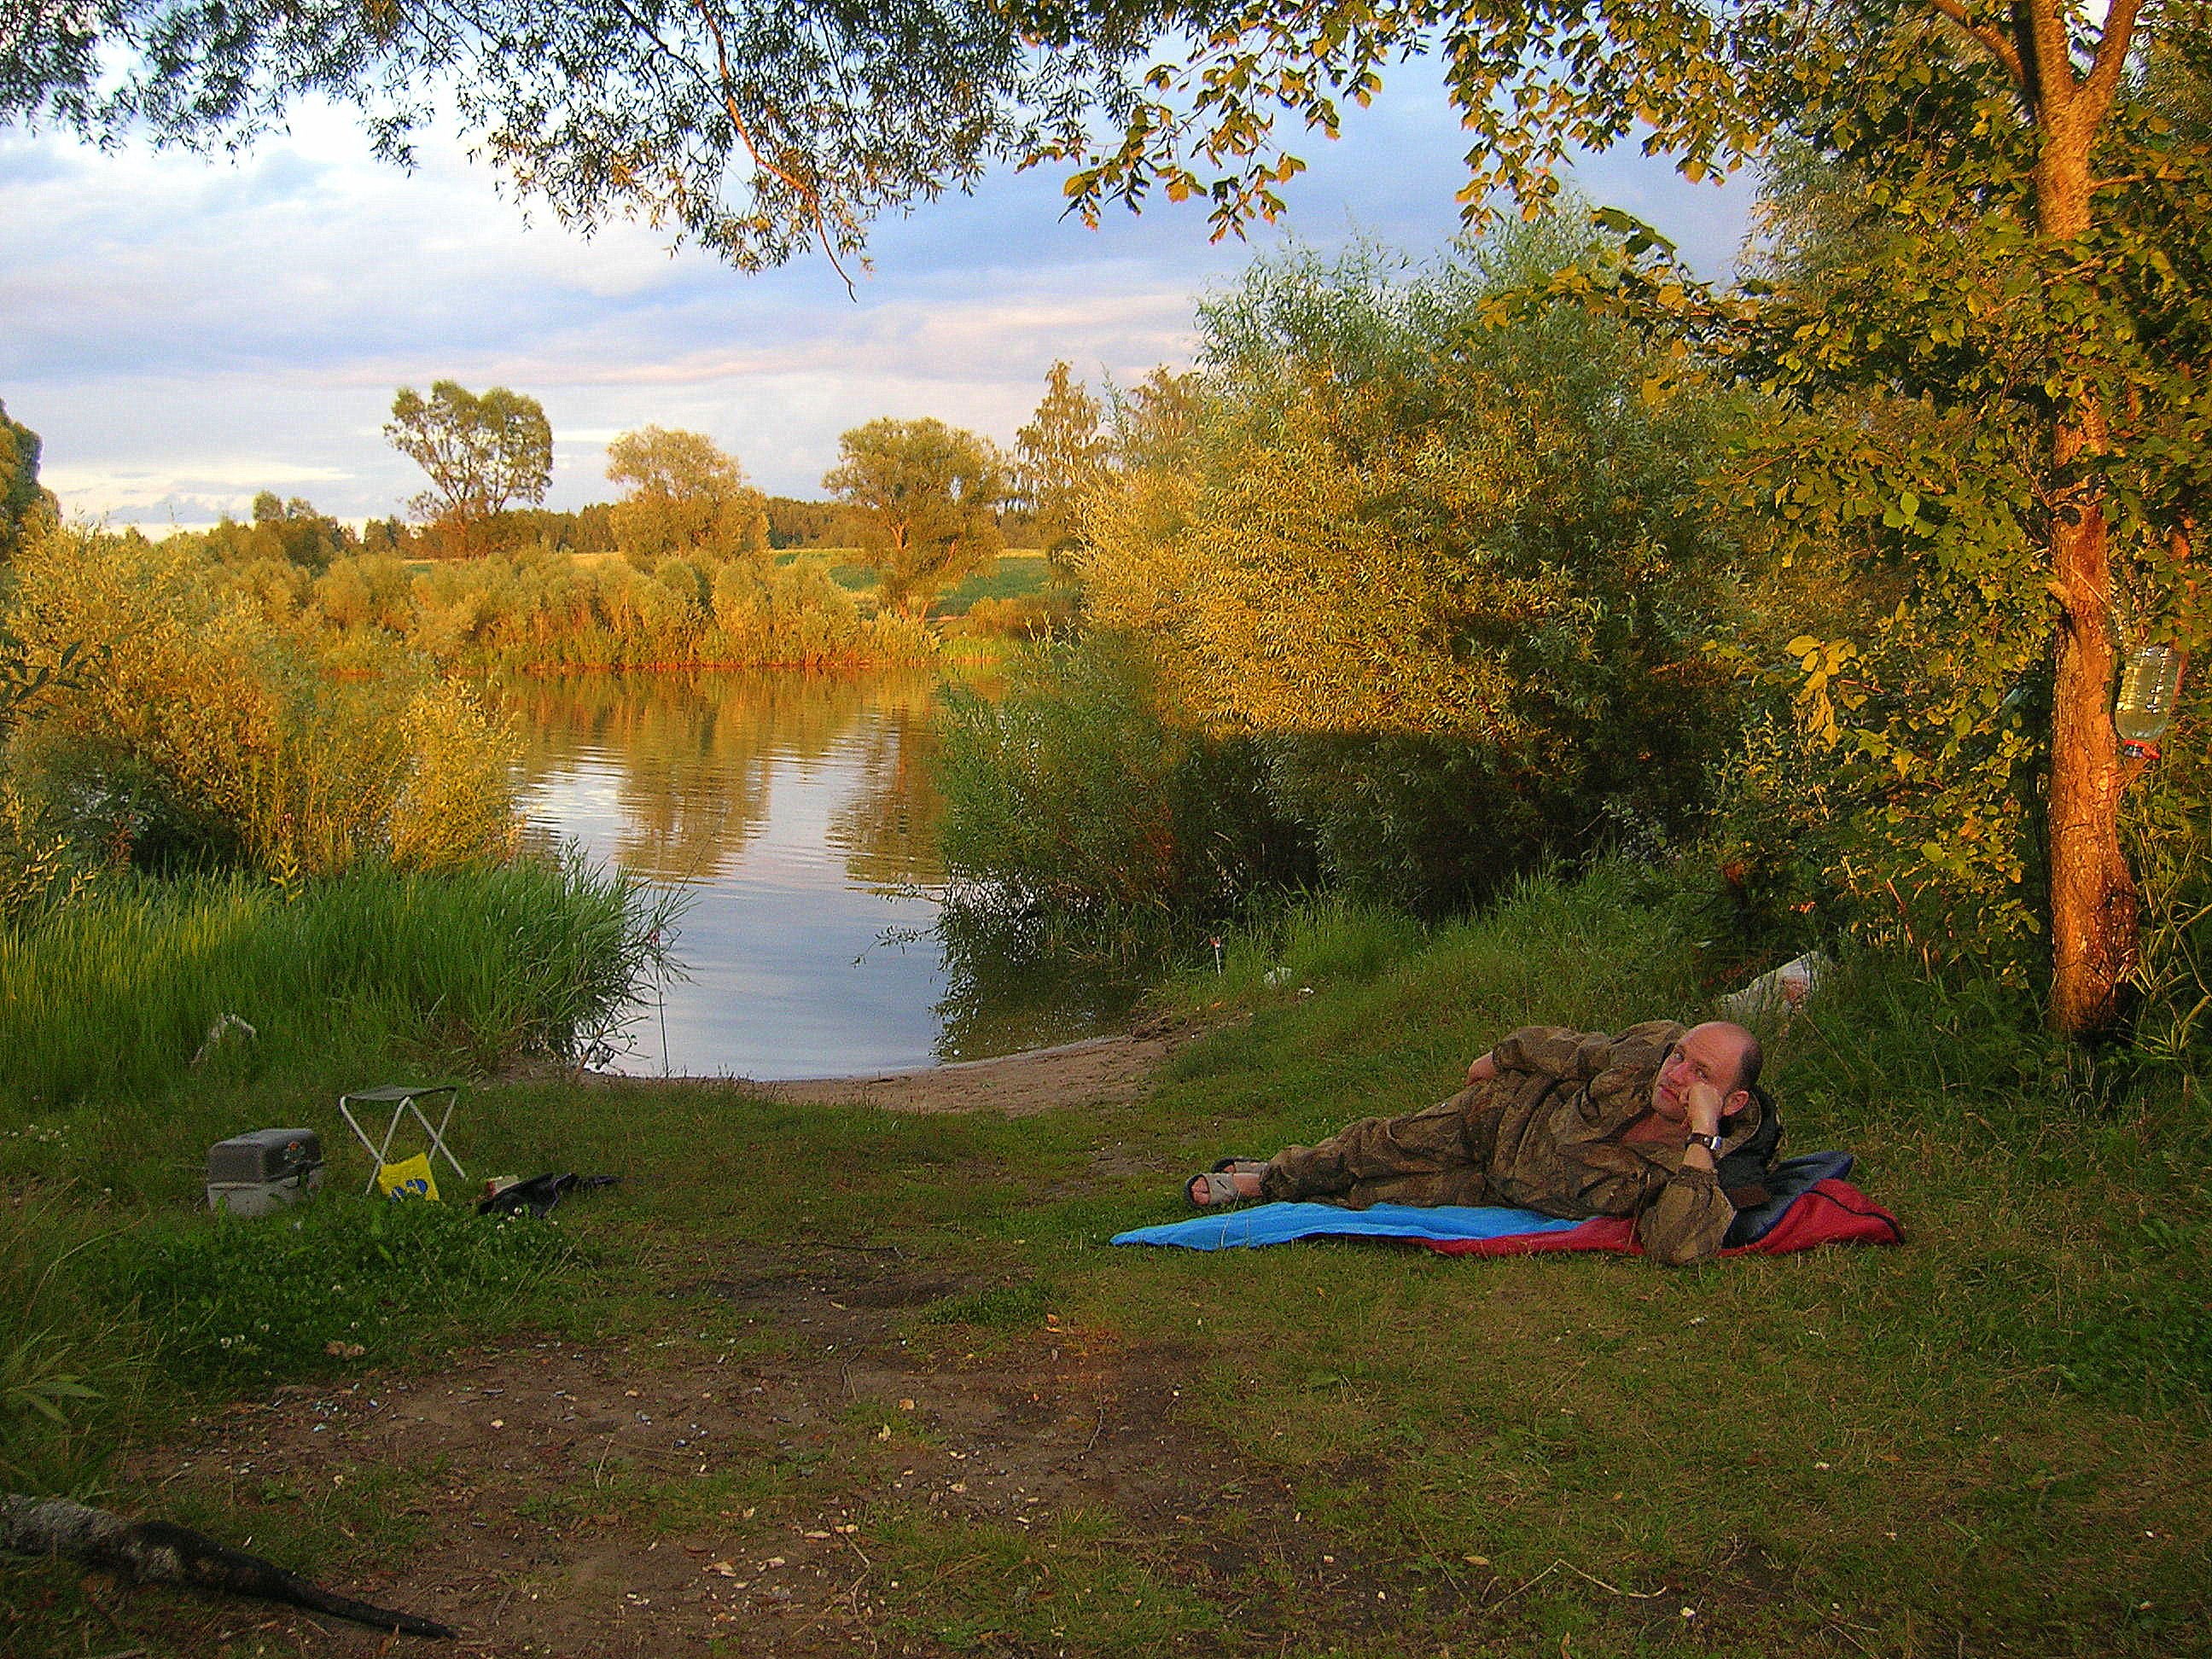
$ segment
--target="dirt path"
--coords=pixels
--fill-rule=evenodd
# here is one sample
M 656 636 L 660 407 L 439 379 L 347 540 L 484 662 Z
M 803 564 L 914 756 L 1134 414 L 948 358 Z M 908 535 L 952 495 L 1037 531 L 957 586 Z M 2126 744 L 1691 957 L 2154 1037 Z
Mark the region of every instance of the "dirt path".
M 348 1382 L 283 1388 L 262 1401 L 241 1403 L 129 1460 L 134 1485 L 185 1490 L 277 1554 L 293 1525 L 375 1531 L 360 1558 L 329 1562 L 325 1576 L 344 1590 L 453 1623 L 468 1654 L 638 1659 L 713 1652 L 825 1659 L 857 1653 L 947 1659 L 949 1646 L 915 1626 L 908 1611 L 926 1578 L 978 1570 L 964 1547 L 944 1559 L 915 1546 L 917 1530 L 956 1540 L 981 1528 L 1012 1547 L 1062 1514 L 1090 1509 L 1138 1538 L 1224 1504 L 1262 1518 L 1279 1558 L 1328 1571 L 1289 1526 L 1286 1488 L 1239 1474 L 1231 1459 L 1177 1420 L 1194 1356 L 1160 1345 L 1133 1346 L 1047 1317 L 992 1342 L 910 1340 L 909 1311 L 969 1286 L 890 1256 L 739 1246 L 698 1277 L 679 1268 L 666 1289 L 672 1305 L 729 1309 L 758 1330 L 804 1334 L 780 1352 L 663 1339 L 620 1350 L 525 1334 L 454 1353 L 433 1371 L 372 1372 Z M 376 1634 L 267 1605 L 143 1595 L 131 1602 L 132 1638 L 186 1654 L 398 1652 Z M 1205 1579 L 1231 1563 L 1178 1562 L 1175 1574 Z
M 1200 1019 L 1180 1013 L 1156 1016 L 1127 1034 L 928 1068 L 835 1079 L 778 1082 L 719 1079 L 641 1079 L 601 1076 L 595 1080 L 610 1088 L 659 1087 L 668 1082 L 726 1086 L 771 1098 L 823 1103 L 855 1103 L 919 1114 L 992 1109 L 1016 1117 L 1064 1107 L 1118 1102 L 1133 1097 L 1163 1060 L 1211 1027 Z

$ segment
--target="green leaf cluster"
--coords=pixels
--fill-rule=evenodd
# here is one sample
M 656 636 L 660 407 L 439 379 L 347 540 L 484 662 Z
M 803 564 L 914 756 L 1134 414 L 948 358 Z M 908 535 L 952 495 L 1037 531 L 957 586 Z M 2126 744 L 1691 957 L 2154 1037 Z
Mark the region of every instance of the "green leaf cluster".
M 1789 703 L 1795 734 L 1766 733 L 1733 771 L 1728 823 L 1747 880 L 1936 958 L 1984 954 L 2015 977 L 2030 972 L 2049 926 L 2051 780 L 2110 756 L 2108 680 L 2063 691 L 2069 665 L 2153 640 L 2201 648 L 2205 626 L 2188 559 L 2211 480 L 2203 290 L 2212 266 L 2212 149 L 2166 112 L 2201 97 L 2202 82 L 2179 58 L 2154 52 L 2122 86 L 2094 149 L 2094 214 L 2066 235 L 2053 235 L 2047 167 L 2058 139 L 1991 48 L 1944 23 L 1869 11 L 1837 14 L 1826 36 L 1778 35 L 1760 67 L 1769 100 L 1788 114 L 1764 194 L 1763 240 L 1737 292 L 1695 291 L 1686 309 L 1663 303 L 1684 283 L 1662 251 L 1625 269 L 1599 301 L 1686 333 L 1700 353 L 1778 402 L 1731 470 L 1735 501 L 1774 525 L 1776 562 L 1759 583 L 1763 618 L 1728 654 Z M 2087 564 L 2069 568 L 2057 551 L 2063 537 L 2094 532 Z M 2115 900 L 2118 961 L 2131 952 L 2130 896 Z
M 1569 264 L 1617 262 L 1618 248 L 1559 214 L 1498 235 L 1425 270 L 1371 247 L 1332 261 L 1300 252 L 1256 263 L 1239 286 L 1201 307 L 1201 368 L 1185 383 L 1143 388 L 1117 412 L 1118 468 L 1092 495 L 1079 567 L 1091 624 L 1142 637 L 1155 654 L 1173 718 L 1269 738 L 1285 810 L 1321 835 L 1328 866 L 1361 886 L 1419 895 L 1421 904 L 1458 903 L 1533 858 L 1580 848 L 1634 824 L 1641 838 L 1683 822 L 1702 794 L 1705 758 L 1727 724 L 1723 677 L 1698 649 L 1726 597 L 1734 544 L 1703 477 L 1717 466 L 1729 404 L 1693 381 L 1654 394 L 1648 382 L 1678 362 L 1620 323 L 1566 303 L 1528 309 L 1490 326 L 1497 298 Z
M 1027 46 L 1003 8 L 975 0 L 921 0 L 890 8 L 711 0 L 543 4 L 535 0 L 107 0 L 64 7 L 40 3 L 0 33 L 0 123 L 52 123 L 103 143 L 140 138 L 208 149 L 234 149 L 276 130 L 302 98 L 353 107 L 384 160 L 411 164 L 416 136 L 435 118 L 455 120 L 472 151 L 568 224 L 586 231 L 625 216 L 690 240 L 743 270 L 775 266 L 814 246 L 836 262 L 860 252 L 875 216 L 975 181 L 992 163 L 1035 155 L 1048 132 L 1077 134 L 1085 111 L 1116 80 L 1103 65 L 1140 45 L 1046 55 Z

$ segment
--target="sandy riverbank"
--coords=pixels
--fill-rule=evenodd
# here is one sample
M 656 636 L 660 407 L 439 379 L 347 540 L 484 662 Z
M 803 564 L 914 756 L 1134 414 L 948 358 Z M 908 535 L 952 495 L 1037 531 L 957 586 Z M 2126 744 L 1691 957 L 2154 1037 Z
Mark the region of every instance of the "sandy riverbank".
M 1000 1056 L 929 1067 L 832 1079 L 766 1082 L 744 1079 L 645 1079 L 602 1075 L 594 1079 L 610 1087 L 655 1087 L 672 1083 L 724 1087 L 770 1098 L 828 1103 L 856 1103 L 896 1110 L 927 1113 L 990 1109 L 1017 1116 L 1060 1108 L 1124 1100 L 1137 1093 L 1163 1060 L 1211 1027 L 1200 1018 L 1173 1013 L 1148 1019 L 1130 1032 Z

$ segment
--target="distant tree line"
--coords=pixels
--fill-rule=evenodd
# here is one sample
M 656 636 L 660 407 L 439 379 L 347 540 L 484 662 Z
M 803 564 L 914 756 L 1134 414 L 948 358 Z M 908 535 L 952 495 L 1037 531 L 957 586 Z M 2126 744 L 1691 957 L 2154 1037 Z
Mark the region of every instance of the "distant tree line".
M 339 557 L 371 553 L 412 562 L 470 558 L 536 546 L 578 556 L 633 553 L 649 558 L 748 541 L 777 550 L 866 548 L 884 512 L 920 508 L 933 489 L 965 518 L 959 546 L 1023 549 L 1042 546 L 1041 514 L 988 441 L 933 422 L 872 422 L 860 452 L 884 459 L 885 434 L 937 431 L 982 465 L 890 483 L 889 493 L 811 500 L 763 494 L 747 484 L 738 463 L 703 434 L 648 426 L 618 437 L 609 447 L 609 481 L 629 487 L 625 498 L 566 510 L 538 505 L 550 481 L 551 428 L 538 400 L 497 386 L 479 395 L 441 380 L 427 397 L 401 387 L 385 434 L 396 448 L 423 467 L 430 486 L 410 501 L 411 517 L 369 518 L 358 531 L 301 498 L 258 492 L 243 520 L 223 515 L 206 534 L 227 559 L 276 557 L 319 573 Z M 0 562 L 38 525 L 58 520 L 59 504 L 39 482 L 41 440 L 0 407 Z M 898 547 L 906 527 L 885 532 L 879 545 Z M 865 495 L 873 487 L 852 472 L 854 485 Z
M 585 556 L 619 552 L 611 503 L 595 503 L 574 509 L 532 508 L 509 509 L 497 516 L 493 544 L 513 546 L 541 544 Z M 780 552 L 856 547 L 857 537 L 848 512 L 837 501 L 763 494 L 761 501 L 768 520 L 768 545 Z M 434 527 L 394 518 L 369 520 L 356 539 L 361 550 L 386 552 L 404 559 L 421 560 L 454 556 Z M 1036 516 L 1021 507 L 1007 506 L 995 514 L 1008 550 L 1042 548 Z
M 1024 546 L 1035 544 L 1035 515 L 1012 499 L 1004 459 L 988 441 L 933 421 L 874 421 L 846 434 L 841 466 L 823 482 L 834 499 L 820 502 L 768 496 L 749 486 L 737 461 L 704 434 L 650 425 L 620 436 L 609 447 L 607 477 L 630 492 L 600 517 L 597 507 L 557 515 L 538 507 L 551 480 L 551 425 L 538 399 L 497 386 L 478 395 L 450 380 L 438 380 L 427 398 L 407 386 L 397 392 L 385 436 L 423 469 L 431 485 L 409 504 L 424 529 L 405 533 L 390 521 L 376 535 L 375 549 L 419 557 L 468 557 L 538 540 L 576 553 L 617 551 L 653 557 L 752 539 L 772 549 L 863 546 L 892 556 L 886 578 L 902 595 L 957 567 L 989 536 L 1004 547 L 1011 527 Z M 963 527 L 924 559 L 909 543 L 916 516 L 942 511 L 961 516 Z

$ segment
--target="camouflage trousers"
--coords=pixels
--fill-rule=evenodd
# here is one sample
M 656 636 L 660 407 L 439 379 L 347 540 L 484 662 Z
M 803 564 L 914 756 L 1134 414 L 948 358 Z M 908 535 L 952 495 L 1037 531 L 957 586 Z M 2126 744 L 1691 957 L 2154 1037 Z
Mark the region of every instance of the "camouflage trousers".
M 1291 1146 L 1270 1159 L 1261 1180 L 1266 1200 L 1322 1201 L 1360 1210 L 1382 1202 L 1416 1206 L 1482 1206 L 1512 1202 L 1493 1193 L 1488 1181 L 1502 1114 L 1488 1085 L 1479 1083 L 1437 1105 L 1399 1116 L 1364 1118 L 1313 1146 Z

